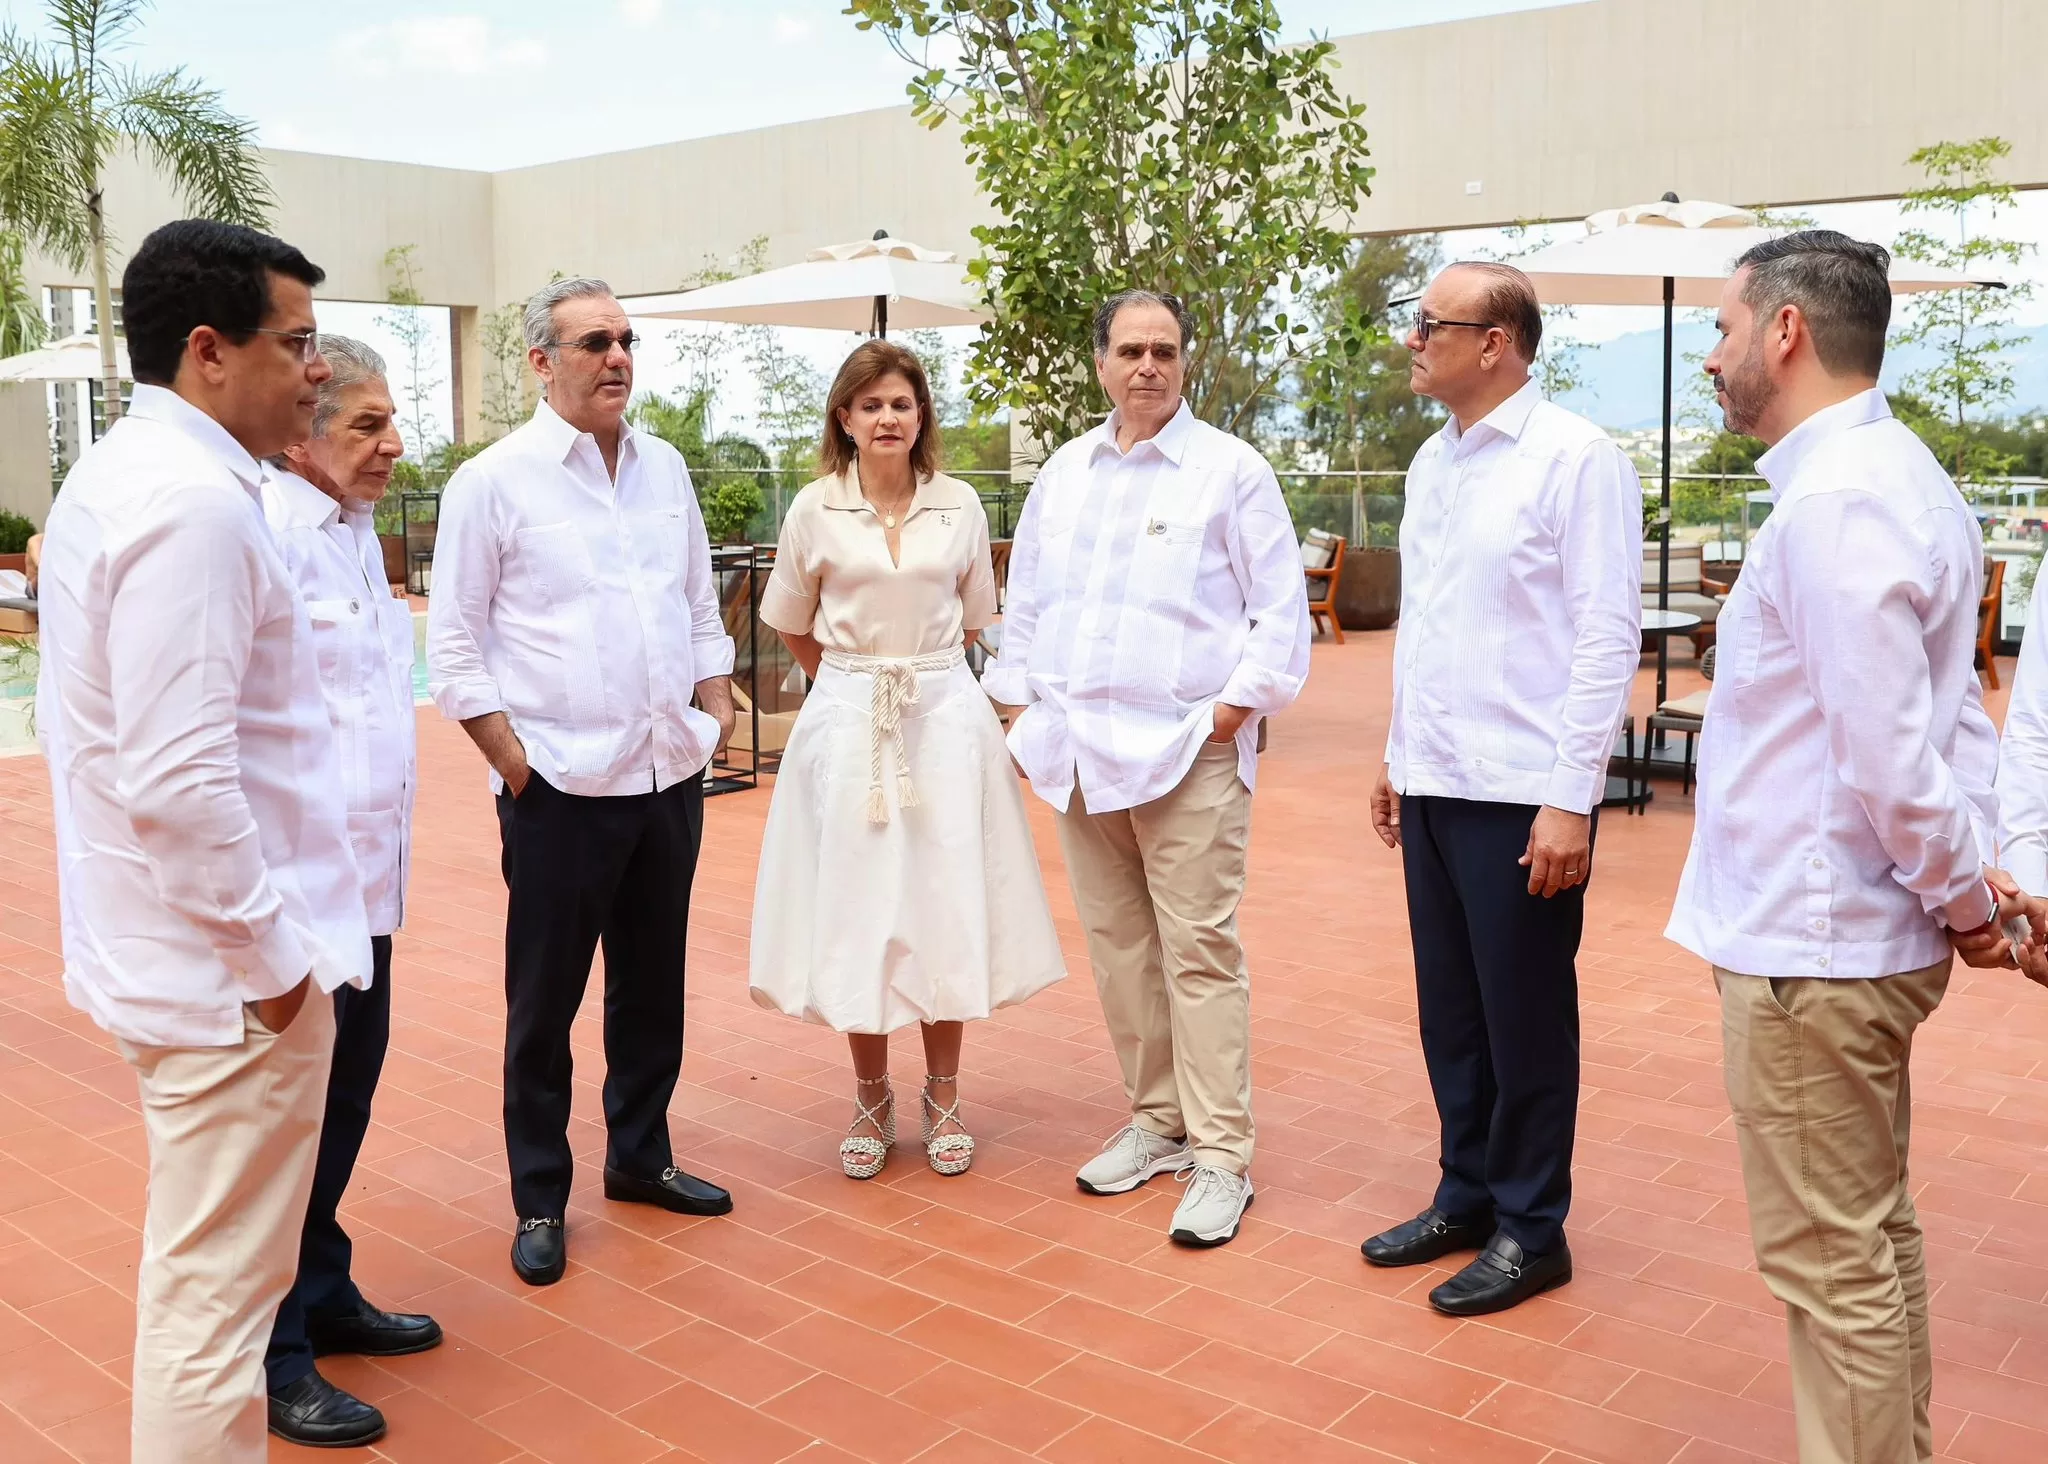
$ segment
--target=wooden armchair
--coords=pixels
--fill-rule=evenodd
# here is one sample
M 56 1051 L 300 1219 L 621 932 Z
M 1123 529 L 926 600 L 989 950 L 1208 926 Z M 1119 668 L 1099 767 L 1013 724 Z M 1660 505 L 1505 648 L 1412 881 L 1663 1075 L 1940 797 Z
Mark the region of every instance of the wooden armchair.
M 1344 636 L 1334 608 L 1342 573 L 1346 544 L 1345 538 L 1322 530 L 1311 530 L 1303 544 L 1304 571 L 1312 626 L 1319 621 L 1329 630 L 1337 644 L 1344 644 Z
M 1976 664 L 1984 672 L 1984 682 L 1988 689 L 1997 690 L 2001 686 L 1995 662 L 1995 645 L 1998 633 L 2006 560 L 1994 559 L 1987 562 L 1985 578 L 1985 592 L 1980 601 Z
M 1006 595 L 1007 580 L 1014 541 L 1009 539 L 991 540 L 990 548 L 997 612 L 1001 613 Z

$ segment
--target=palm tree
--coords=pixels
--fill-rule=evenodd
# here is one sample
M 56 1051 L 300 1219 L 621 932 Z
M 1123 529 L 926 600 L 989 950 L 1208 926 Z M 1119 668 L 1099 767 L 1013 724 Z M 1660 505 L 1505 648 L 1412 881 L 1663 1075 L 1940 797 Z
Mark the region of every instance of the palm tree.
M 0 357 L 11 356 L 35 349 L 43 343 L 48 331 L 43 312 L 25 278 L 26 243 L 20 234 L 0 229 Z
M 189 208 L 222 221 L 261 226 L 274 202 L 254 142 L 254 124 L 225 110 L 219 95 L 179 68 L 148 74 L 115 60 L 151 0 L 48 0 L 48 18 L 56 40 L 46 43 L 25 38 L 10 28 L 0 32 L 0 221 L 77 270 L 91 264 L 101 350 L 105 419 L 111 424 L 120 411 L 103 189 L 104 167 L 123 146 L 132 147 L 164 170 Z

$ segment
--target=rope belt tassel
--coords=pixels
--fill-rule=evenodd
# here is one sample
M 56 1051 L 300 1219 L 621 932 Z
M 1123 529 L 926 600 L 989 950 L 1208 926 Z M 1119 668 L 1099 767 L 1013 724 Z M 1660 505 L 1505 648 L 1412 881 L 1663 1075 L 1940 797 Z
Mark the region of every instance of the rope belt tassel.
M 870 719 L 870 778 L 866 809 L 869 824 L 886 826 L 890 818 L 884 783 L 884 745 L 893 745 L 897 770 L 898 805 L 904 809 L 921 806 L 911 775 L 902 723 L 903 708 L 920 702 L 920 675 L 949 669 L 965 659 L 958 649 L 949 652 L 908 658 L 868 657 L 833 651 L 825 652 L 824 661 L 840 671 L 873 676 Z

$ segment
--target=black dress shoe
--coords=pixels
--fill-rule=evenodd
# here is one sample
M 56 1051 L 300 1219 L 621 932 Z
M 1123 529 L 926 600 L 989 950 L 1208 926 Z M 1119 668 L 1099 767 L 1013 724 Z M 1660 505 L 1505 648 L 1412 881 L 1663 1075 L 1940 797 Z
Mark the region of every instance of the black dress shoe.
M 359 1298 L 355 1311 L 307 1317 L 307 1332 L 315 1355 L 348 1354 L 384 1357 L 400 1356 L 423 1352 L 439 1345 L 443 1339 L 442 1327 L 430 1316 L 384 1312 Z
M 268 1427 L 271 1434 L 306 1447 L 333 1448 L 365 1446 L 381 1438 L 386 1432 L 386 1420 L 378 1409 L 334 1386 L 315 1371 L 268 1396 Z
M 1451 1316 L 1470 1317 L 1507 1310 L 1536 1295 L 1568 1283 L 1573 1278 L 1572 1261 L 1568 1246 L 1561 1243 L 1556 1251 L 1529 1258 L 1515 1240 L 1498 1232 L 1475 1260 L 1429 1293 L 1429 1302 L 1438 1311 Z
M 725 1215 L 733 1210 L 733 1200 L 728 1190 L 670 1166 L 659 1179 L 639 1179 L 609 1168 L 604 1171 L 604 1196 L 611 1200 L 655 1205 L 680 1214 L 703 1216 Z
M 1432 1205 L 1416 1218 L 1393 1227 L 1364 1241 L 1361 1249 L 1365 1259 L 1375 1266 L 1398 1267 L 1430 1263 L 1452 1252 L 1482 1248 L 1496 1231 L 1495 1219 L 1491 1214 L 1467 1220 L 1454 1220 Z
M 562 1220 L 554 1218 L 530 1218 L 520 1220 L 511 1249 L 512 1266 L 521 1280 L 530 1285 L 539 1286 L 553 1284 L 563 1276 L 566 1260 L 565 1234 Z

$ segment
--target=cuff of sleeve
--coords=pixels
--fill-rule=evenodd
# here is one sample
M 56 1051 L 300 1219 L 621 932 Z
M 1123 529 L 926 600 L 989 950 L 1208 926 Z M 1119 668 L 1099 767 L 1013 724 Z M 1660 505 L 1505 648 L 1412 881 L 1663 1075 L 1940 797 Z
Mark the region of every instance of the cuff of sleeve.
M 1997 904 L 1989 886 L 1980 878 L 1969 893 L 1942 910 L 1943 920 L 1951 931 L 1961 932 L 1977 929 L 1993 920 L 1997 913 Z
M 762 595 L 758 618 L 772 629 L 793 634 L 807 634 L 813 631 L 819 602 L 816 598 L 799 595 L 789 590 L 771 578 Z
M 1027 677 L 1022 667 L 1006 668 L 993 664 L 985 669 L 981 681 L 984 692 L 990 699 L 1007 706 L 1022 706 L 1038 700 L 1029 685 Z
M 1256 713 L 1270 715 L 1285 710 L 1299 695 L 1302 683 L 1297 679 L 1240 664 L 1231 674 L 1215 700 L 1228 705 L 1245 707 Z
M 1542 803 L 1572 813 L 1589 814 L 1598 802 L 1603 780 L 1602 773 L 1560 763 L 1555 765 L 1546 785 Z
M 313 973 L 313 958 L 306 941 L 290 920 L 280 916 L 263 936 L 248 945 L 218 948 L 217 954 L 228 969 L 235 986 L 244 1001 L 266 1000 L 288 992 Z
M 716 636 L 693 640 L 692 648 L 696 680 L 701 681 L 715 677 L 731 675 L 735 664 L 735 643 L 730 636 L 722 633 Z
M 462 721 L 506 710 L 504 699 L 494 681 L 485 679 L 477 681 L 439 684 L 433 687 L 430 694 L 436 706 L 448 720 Z

